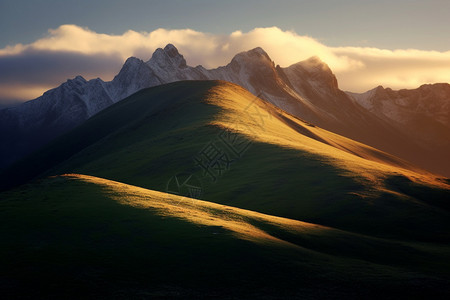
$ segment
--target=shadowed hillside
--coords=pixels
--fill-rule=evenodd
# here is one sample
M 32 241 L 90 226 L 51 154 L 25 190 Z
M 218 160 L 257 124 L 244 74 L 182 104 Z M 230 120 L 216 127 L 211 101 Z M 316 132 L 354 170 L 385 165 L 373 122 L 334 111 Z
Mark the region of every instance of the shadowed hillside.
M 200 297 L 262 299 L 296 298 L 309 299 L 343 297 L 347 298 L 446 297 L 441 287 L 448 284 L 449 246 L 429 245 L 373 238 L 327 227 L 158 192 L 90 176 L 72 174 L 46 179 L 20 189 L 2 194 L 0 232 L 2 237 L 0 282 L 3 296 L 19 296 L 35 298 L 85 298 L 196 299 Z

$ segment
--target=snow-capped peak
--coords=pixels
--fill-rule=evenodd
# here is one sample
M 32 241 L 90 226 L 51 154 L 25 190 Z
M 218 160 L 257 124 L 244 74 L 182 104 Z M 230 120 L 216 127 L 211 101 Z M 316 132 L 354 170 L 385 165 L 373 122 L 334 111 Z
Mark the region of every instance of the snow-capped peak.
M 256 54 L 261 56 L 268 57 L 268 55 L 261 47 L 257 47 L 253 49 L 252 49 L 246 52 L 249 54 L 254 55 Z
M 86 83 L 87 82 L 85 78 L 79 75 L 77 76 L 73 79 L 66 80 L 69 82 L 78 83 L 78 84 L 82 83 Z
M 303 61 L 298 63 L 300 65 L 309 72 L 311 73 L 322 72 L 332 73 L 332 72 L 328 65 L 324 62 L 318 57 L 317 56 L 313 56 Z
M 180 56 L 180 53 L 179 53 L 177 48 L 172 44 L 167 44 L 164 48 L 164 52 L 168 54 L 171 58 L 172 57 Z
M 77 89 L 87 83 L 86 79 L 85 79 L 81 76 L 79 75 L 72 79 L 68 79 L 62 86 L 66 89 Z
M 135 57 L 131 57 L 126 60 L 119 73 L 115 76 L 114 80 L 119 81 L 123 81 L 126 79 L 124 78 L 132 77 L 134 73 L 138 73 L 140 68 L 145 64 L 142 60 Z
M 186 61 L 183 56 L 180 54 L 175 46 L 171 44 L 167 44 L 164 49 L 160 48 L 156 49 L 151 58 L 147 63 L 148 65 L 152 66 L 157 66 L 160 68 L 168 67 L 181 68 L 186 68 L 187 66 Z
M 247 51 L 241 52 L 236 55 L 233 59 L 233 60 L 238 61 L 247 60 L 245 61 L 252 60 L 265 60 L 271 62 L 271 60 L 267 53 L 262 49 L 262 48 L 258 47 Z
M 124 66 L 126 65 L 129 66 L 138 65 L 143 62 L 141 59 L 134 57 L 130 57 L 125 61 Z

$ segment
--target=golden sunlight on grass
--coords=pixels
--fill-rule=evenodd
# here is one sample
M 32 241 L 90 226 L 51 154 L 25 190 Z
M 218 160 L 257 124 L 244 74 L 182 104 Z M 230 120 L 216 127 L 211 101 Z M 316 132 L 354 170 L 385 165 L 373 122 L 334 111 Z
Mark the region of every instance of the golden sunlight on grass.
M 210 92 L 207 99 L 208 103 L 222 107 L 223 111 L 217 120 L 211 123 L 224 129 L 241 133 L 256 141 L 304 151 L 322 156 L 325 162 L 348 171 L 346 175 L 354 177 L 362 177 L 370 181 L 373 186 L 383 190 L 382 182 L 387 176 L 400 175 L 407 176 L 410 180 L 426 184 L 443 187 L 448 189 L 448 185 L 443 183 L 434 175 L 418 168 L 394 156 L 371 147 L 325 130 L 299 120 L 278 108 L 256 97 L 247 91 L 237 86 L 226 83 L 213 88 Z
M 308 231 L 313 234 L 319 234 L 324 231 L 330 230 L 334 231 L 336 230 L 327 227 L 299 221 L 273 216 L 251 211 L 214 203 L 146 189 L 92 176 L 76 174 L 67 174 L 62 177 L 95 184 L 103 189 L 109 197 L 122 204 L 150 210 L 154 213 L 161 216 L 179 218 L 195 224 L 209 226 L 218 226 L 230 231 L 240 238 L 254 242 L 275 244 L 279 246 L 298 247 L 298 246 L 277 238 L 269 234 L 252 224 L 263 223 L 289 232 L 300 233 Z

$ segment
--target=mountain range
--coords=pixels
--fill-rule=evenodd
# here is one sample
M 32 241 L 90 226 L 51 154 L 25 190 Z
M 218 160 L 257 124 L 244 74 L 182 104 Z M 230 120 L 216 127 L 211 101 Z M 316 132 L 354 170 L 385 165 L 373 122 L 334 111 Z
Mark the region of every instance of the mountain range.
M 340 91 L 336 78 L 328 66 L 316 56 L 285 68 L 275 65 L 266 52 L 260 48 L 237 54 L 228 65 L 207 71 L 203 66 L 189 67 L 184 58 L 173 45 L 169 44 L 163 49 L 159 48 L 153 54 L 150 60 L 146 62 L 134 57 L 128 59 L 118 74 L 111 82 L 105 82 L 98 78 L 88 81 L 79 76 L 44 94 L 40 97 L 16 107 L 0 110 L 0 169 L 8 166 L 82 123 L 107 107 L 144 88 L 185 80 L 223 80 L 237 84 L 294 116 L 317 126 L 392 154 L 430 172 L 450 176 L 450 162 L 447 158 L 450 148 L 450 85 L 446 84 L 425 85 L 415 90 L 406 90 L 394 91 L 380 87 L 362 94 Z
M 63 134 L 0 174 L 0 255 L 0 287 L 5 298 L 146 299 L 218 299 L 410 299 L 419 298 L 448 299 L 450 278 L 450 228 L 450 179 L 427 172 L 398 157 L 324 129 L 298 118 L 236 84 L 221 80 L 184 80 L 143 89 L 102 110 L 68 132 Z

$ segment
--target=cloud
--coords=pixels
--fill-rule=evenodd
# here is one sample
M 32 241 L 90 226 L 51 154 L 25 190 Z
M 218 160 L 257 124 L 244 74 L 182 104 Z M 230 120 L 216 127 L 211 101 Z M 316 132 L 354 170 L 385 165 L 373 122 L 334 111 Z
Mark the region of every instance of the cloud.
M 104 78 L 112 78 L 120 68 L 123 62 L 122 57 L 114 53 L 106 54 L 86 54 L 72 51 L 42 50 L 31 47 L 27 47 L 13 55 L 0 55 L 0 106 L 9 106 L 14 104 L 15 100 L 27 100 L 32 99 L 40 95 L 47 90 L 55 87 L 63 82 L 80 74 L 88 78 L 94 78 L 100 76 Z
M 76 52 L 49 50 L 41 50 L 29 48 L 14 55 L 0 56 L 0 82 L 3 84 L 25 84 L 48 85 L 83 73 L 88 77 L 94 77 L 98 74 L 103 74 L 109 77 L 114 74 L 123 62 L 121 57 L 114 53 L 103 55 L 97 53 L 93 54 L 85 54 Z
M 64 25 L 49 31 L 47 36 L 29 44 L 17 44 L 0 49 L 0 98 L 16 98 L 27 99 L 34 98 L 47 89 L 79 74 L 87 78 L 100 77 L 108 81 L 118 72 L 123 61 L 130 56 L 135 56 L 145 60 L 149 59 L 156 48 L 163 47 L 168 43 L 173 43 L 185 57 L 189 65 L 201 64 L 209 69 L 228 63 L 236 53 L 258 47 L 265 49 L 274 61 L 284 67 L 313 56 L 318 56 L 329 65 L 336 75 L 342 89 L 361 92 L 372 88 L 380 84 L 394 88 L 414 88 L 425 83 L 450 82 L 450 52 L 424 51 L 412 49 L 397 50 L 357 47 L 330 47 L 309 36 L 301 36 L 292 31 L 284 31 L 276 27 L 264 28 L 256 28 L 248 32 L 236 31 L 226 35 L 211 34 L 188 29 L 173 30 L 159 29 L 149 32 L 138 32 L 130 30 L 120 35 L 101 34 L 75 25 Z
M 450 82 L 450 52 L 424 51 L 412 49 L 400 50 L 384 50 L 373 48 L 342 47 L 333 49 L 335 54 L 341 56 L 348 56 L 363 63 L 363 67 L 356 70 L 342 70 L 337 73 L 339 80 L 347 85 L 349 89 L 360 90 L 364 90 L 378 85 L 382 85 L 394 88 L 414 88 L 427 83 Z

